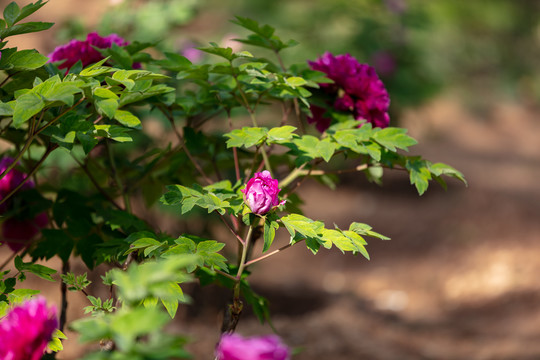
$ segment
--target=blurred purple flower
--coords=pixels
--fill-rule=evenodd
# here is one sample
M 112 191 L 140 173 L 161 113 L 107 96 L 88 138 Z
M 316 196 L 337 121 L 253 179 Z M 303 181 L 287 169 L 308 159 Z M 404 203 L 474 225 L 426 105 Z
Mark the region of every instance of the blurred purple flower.
M 278 181 L 272 178 L 269 171 L 265 170 L 265 171 L 256 173 L 247 183 L 245 189 L 241 190 L 244 194 L 244 200 L 253 213 L 263 215 L 275 207 L 282 205 L 285 201 L 280 202 L 278 196 L 280 190 L 278 187 Z
M 396 69 L 396 60 L 394 56 L 388 51 L 379 51 L 372 55 L 372 62 L 377 72 L 382 75 L 385 76 L 391 75 Z
M 1 226 L 1 239 L 6 242 L 11 249 L 16 252 L 20 250 L 30 242 L 48 223 L 48 215 L 44 212 L 30 219 L 21 219 L 17 217 L 10 217 L 4 220 Z M 28 176 L 17 169 L 13 167 L 0 181 L 0 201 L 14 189 Z M 13 163 L 14 159 L 10 157 L 5 157 L 0 162 L 0 173 L 2 173 Z M 35 187 L 34 181 L 28 180 L 19 190 L 26 190 Z M 8 210 L 10 205 L 5 203 L 0 206 L 0 213 L 4 213 Z
M 0 359 L 5 360 L 37 360 L 41 359 L 48 342 L 52 339 L 52 335 L 58 326 L 58 322 L 56 314 L 56 308 L 52 307 L 47 307 L 46 300 L 42 297 L 36 297 L 12 309 L 0 322 Z
M 196 44 L 192 42 L 187 42 L 189 43 L 184 44 L 182 51 L 181 50 L 181 55 L 187 58 L 190 62 L 195 63 L 196 63 L 200 62 L 203 58 L 204 53 L 201 51 L 197 49 L 197 45 Z
M 223 335 L 216 349 L 216 354 L 217 360 L 286 360 L 290 359 L 290 351 L 287 346 L 282 343 L 279 337 L 272 335 L 258 337 L 244 338 L 239 335 L 233 334 L 228 335 Z
M 308 61 L 312 69 L 323 72 L 334 82 L 330 84 L 324 83 L 320 84 L 321 88 L 330 99 L 329 105 L 339 111 L 351 112 L 355 119 L 363 119 L 375 126 L 383 128 L 388 126 L 389 122 L 388 108 L 390 103 L 389 97 L 384 85 L 377 75 L 374 68 L 366 64 L 362 64 L 349 54 L 335 56 L 327 52 L 316 61 Z M 312 117 L 308 118 L 308 122 L 315 123 L 319 131 L 324 131 L 329 127 L 331 119 L 323 117 L 324 111 L 312 105 Z
M 384 0 L 384 2 L 388 10 L 396 14 L 401 14 L 405 12 L 407 8 L 407 5 L 406 0 Z
M 50 63 L 66 60 L 57 67 L 60 69 L 65 69 L 69 70 L 72 66 L 80 60 L 84 67 L 101 60 L 104 58 L 101 53 L 94 48 L 104 49 L 112 47 L 113 43 L 119 46 L 127 46 L 129 43 L 115 33 L 104 37 L 99 36 L 96 32 L 88 33 L 86 41 L 72 40 L 68 43 L 57 47 L 48 55 Z

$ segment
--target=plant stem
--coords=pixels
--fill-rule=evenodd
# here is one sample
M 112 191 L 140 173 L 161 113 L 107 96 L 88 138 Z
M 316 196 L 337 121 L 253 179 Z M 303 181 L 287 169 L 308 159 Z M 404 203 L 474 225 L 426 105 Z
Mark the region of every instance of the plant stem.
M 237 281 L 240 282 L 242 273 L 245 267 L 245 263 L 249 246 L 253 231 L 253 226 L 249 226 L 248 232 L 245 239 L 245 243 L 243 245 L 242 253 L 237 274 L 236 277 Z
M 167 113 L 164 109 L 160 108 L 162 112 L 167 118 L 172 126 L 173 130 L 179 141 L 181 148 L 183 148 L 188 158 L 205 181 L 208 185 L 212 184 L 212 180 L 208 177 L 202 168 L 198 163 L 195 158 L 194 158 L 185 144 L 185 140 L 178 130 L 175 124 L 174 119 L 171 115 Z
M 18 185 L 7 194 L 4 198 L 0 200 L 0 205 L 4 203 L 6 201 L 12 196 L 27 182 L 31 179 L 34 174 L 49 155 L 50 153 L 58 147 L 58 145 L 54 144 L 56 145 L 49 145 L 49 146 L 44 154 L 40 160 L 36 164 L 19 185 Z
M 287 248 L 291 247 L 297 243 L 306 239 L 302 239 L 294 243 L 290 243 L 278 249 L 254 259 L 247 262 L 246 263 L 245 265 L 246 267 L 276 254 L 287 249 Z
M 224 217 L 220 214 L 220 218 L 222 221 L 231 232 L 236 238 L 242 246 L 245 246 L 245 242 L 244 241 L 231 225 L 226 221 Z
M 125 190 L 125 189 L 118 173 L 111 146 L 109 144 L 108 140 L 105 140 L 105 144 L 106 150 L 108 154 L 109 161 L 111 168 L 112 174 L 117 186 L 119 189 L 124 201 L 125 212 L 131 213 L 131 205 L 129 195 Z
M 61 311 L 59 323 L 59 330 L 63 332 L 64 331 L 64 327 L 66 323 L 67 317 L 67 309 L 68 305 L 67 296 L 67 285 L 66 283 L 62 281 L 61 284 Z M 62 274 L 65 275 L 70 271 L 70 267 L 69 260 L 65 261 L 63 261 L 62 266 Z
M 114 206 L 119 210 L 123 210 L 121 206 L 107 193 L 105 191 L 97 182 L 91 173 L 88 169 L 86 165 L 78 161 L 72 153 L 71 154 L 75 162 L 81 167 L 88 177 L 97 190 Z

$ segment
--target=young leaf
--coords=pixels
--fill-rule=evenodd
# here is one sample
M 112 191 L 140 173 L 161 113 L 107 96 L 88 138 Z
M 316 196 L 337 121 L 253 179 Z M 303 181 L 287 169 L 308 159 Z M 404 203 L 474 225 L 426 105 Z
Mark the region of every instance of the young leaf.
M 263 234 L 264 244 L 263 248 L 263 252 L 266 252 L 270 247 L 275 237 L 275 231 L 279 228 L 279 224 L 275 221 L 279 219 L 275 213 L 270 213 L 266 215 L 264 225 Z

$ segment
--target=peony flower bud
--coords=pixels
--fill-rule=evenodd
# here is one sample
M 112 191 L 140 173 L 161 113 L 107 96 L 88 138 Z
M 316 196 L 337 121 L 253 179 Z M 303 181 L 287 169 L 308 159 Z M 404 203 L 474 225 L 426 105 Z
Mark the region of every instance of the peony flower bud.
M 55 307 L 47 307 L 46 300 L 42 297 L 36 297 L 12 309 L 0 322 L 0 359 L 19 360 L 37 360 L 41 359 L 48 342 L 52 339 L 52 335 L 58 326 L 58 322 Z
M 246 203 L 253 213 L 261 215 L 265 214 L 274 208 L 286 202 L 284 201 L 280 202 L 278 196 L 280 190 L 278 187 L 278 181 L 272 178 L 270 172 L 266 170 L 260 173 L 255 173 L 255 176 L 247 182 L 245 189 L 241 190 L 244 194 L 244 202 Z
M 282 343 L 279 337 L 272 335 L 258 337 L 244 338 L 239 335 L 232 334 L 230 335 L 223 335 L 216 349 L 216 356 L 217 360 L 285 360 L 290 359 L 290 351 L 287 346 Z

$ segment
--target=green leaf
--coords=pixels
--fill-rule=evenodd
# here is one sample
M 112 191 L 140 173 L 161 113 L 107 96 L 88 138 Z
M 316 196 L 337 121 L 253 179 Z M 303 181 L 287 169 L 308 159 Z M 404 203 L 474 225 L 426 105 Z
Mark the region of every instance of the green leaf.
M 94 125 L 94 134 L 97 136 L 101 136 L 112 139 L 118 142 L 129 142 L 133 140 L 127 133 L 128 129 L 114 125 Z
M 11 101 L 7 103 L 0 102 L 0 116 L 12 116 L 14 112 L 14 109 L 16 105 L 16 101 Z
M 416 140 L 406 134 L 407 130 L 402 128 L 389 127 L 375 132 L 372 137 L 377 142 L 391 151 L 395 152 L 397 147 L 407 151 L 409 146 L 412 146 L 417 144 Z
M 232 20 L 231 22 L 247 29 L 265 38 L 270 38 L 274 34 L 275 30 L 272 26 L 266 25 L 260 26 L 258 22 L 252 19 L 238 16 L 236 16 L 236 20 Z
M 113 99 L 106 99 L 96 98 L 95 105 L 97 110 L 100 115 L 104 115 L 111 119 L 115 117 L 114 116 L 117 110 L 119 105 L 117 100 Z
M 58 329 L 56 329 L 52 336 L 52 340 L 47 344 L 47 348 L 51 351 L 56 352 L 61 351 L 63 350 L 63 346 L 61 340 L 65 340 L 68 338 L 67 337 L 63 332 Z
M 319 238 L 319 234 L 324 227 L 323 223 L 319 221 L 315 221 L 306 217 L 302 215 L 296 214 L 290 214 L 280 219 L 285 226 L 289 232 L 292 238 L 293 238 L 298 231 L 302 236 L 312 238 Z
M 268 128 L 252 127 L 244 127 L 241 129 L 236 129 L 228 133 L 224 134 L 224 136 L 230 138 L 227 141 L 227 148 L 236 147 L 243 147 L 248 148 L 255 145 L 258 145 L 263 142 L 266 137 L 268 132 Z
M 432 178 L 431 173 L 428 166 L 428 162 L 424 160 L 414 157 L 416 158 L 408 158 L 404 167 L 409 171 L 410 183 L 415 185 L 415 186 L 420 196 L 428 189 L 429 182 Z
M 289 77 L 285 79 L 285 82 L 292 87 L 296 87 L 303 86 L 307 84 L 307 81 L 304 79 L 300 77 Z
M 108 89 L 103 87 L 96 87 L 93 91 L 94 95 L 105 99 L 113 99 L 118 100 L 118 95 L 115 94 L 115 93 Z
M 9 57 L 8 61 L 8 65 L 10 65 L 12 70 L 16 71 L 25 70 L 33 70 L 39 68 L 47 63 L 48 59 L 46 56 L 42 55 L 35 50 L 22 50 L 14 53 Z
M 142 129 L 141 122 L 135 115 L 134 116 L 131 112 L 124 110 L 116 110 L 116 111 L 114 115 L 114 119 L 118 121 L 118 122 L 127 127 L 138 129 Z
M 40 22 L 26 22 L 28 23 L 17 24 L 12 26 L 5 29 L 0 30 L 0 39 L 4 39 L 10 36 L 42 31 L 48 29 L 54 25 L 54 23 Z
M 7 5 L 3 12 L 4 20 L 5 20 L 8 27 L 9 27 L 13 26 L 16 21 L 16 20 L 20 13 L 20 9 L 16 2 L 12 2 L 11 3 Z
M 13 116 L 13 123 L 14 127 L 19 128 L 22 124 L 41 111 L 45 105 L 41 97 L 31 92 L 29 92 L 17 98 Z
M 275 213 L 270 213 L 266 215 L 264 224 L 263 233 L 264 244 L 263 247 L 263 253 L 269 249 L 272 244 L 275 237 L 275 233 L 279 226 L 277 220 L 279 219 Z
M 25 272 L 26 271 L 46 280 L 55 282 L 51 275 L 56 273 L 58 271 L 39 264 L 35 264 L 32 262 L 24 263 L 20 257 L 21 256 L 17 256 L 14 260 L 15 267 L 21 272 Z
M 453 177 L 461 181 L 467 185 L 467 182 L 462 173 L 454 168 L 446 164 L 442 163 L 434 163 L 436 164 L 431 164 L 429 165 L 429 169 L 433 175 L 438 176 L 444 175 Z
M 294 132 L 297 128 L 289 125 L 285 125 L 287 126 L 276 127 L 269 130 L 267 135 L 268 137 L 268 142 L 271 143 L 278 143 L 283 141 L 287 141 L 291 140 L 294 136 Z
M 22 20 L 38 10 L 48 2 L 46 1 L 44 2 L 43 0 L 39 0 L 34 3 L 31 3 L 23 7 L 19 13 L 19 14 L 15 20 L 15 24 L 16 23 Z

